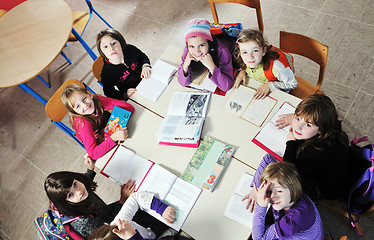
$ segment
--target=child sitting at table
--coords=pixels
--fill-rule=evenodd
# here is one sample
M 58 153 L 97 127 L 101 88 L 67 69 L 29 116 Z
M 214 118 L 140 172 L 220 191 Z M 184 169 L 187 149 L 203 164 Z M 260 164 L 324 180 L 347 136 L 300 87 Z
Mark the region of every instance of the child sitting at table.
M 137 86 L 143 78 L 149 78 L 151 75 L 151 67 L 149 58 L 141 50 L 134 46 L 126 43 L 125 39 L 117 30 L 111 29 L 107 29 L 100 32 L 97 37 L 97 47 L 99 54 L 104 58 L 104 63 L 101 75 L 101 82 L 103 86 L 104 95 L 109 97 L 122 100 L 126 100 L 134 94 Z
M 287 58 L 282 51 L 278 49 L 277 51 L 269 45 L 260 31 L 246 29 L 239 34 L 235 51 L 236 60 L 240 63 L 241 68 L 234 82 L 234 88 L 238 88 L 241 83 L 248 85 L 249 83 L 247 79 L 253 79 L 262 83 L 257 89 L 256 93 L 254 95 L 255 99 L 263 99 L 272 91 L 278 89 L 287 92 L 297 87 L 298 84 L 296 80 Z
M 96 174 L 94 171 L 94 162 L 87 156 L 84 161 L 87 165 L 87 170 L 85 174 L 64 171 L 50 174 L 46 179 L 44 185 L 45 190 L 53 208 L 63 215 L 72 218 L 79 217 L 69 223 L 73 231 L 86 238 L 96 229 L 100 227 L 105 223 L 109 223 L 117 219 L 132 220 L 139 209 L 153 209 L 169 222 L 173 222 L 175 218 L 175 209 L 165 204 L 152 193 L 144 192 L 134 192 L 135 186 L 135 182 L 130 180 L 121 187 L 121 196 L 120 200 L 111 204 L 107 205 L 95 192 L 97 185 L 93 180 Z M 154 227 L 162 227 L 162 232 L 168 227 L 145 212 L 140 218 L 136 216 L 136 222 L 131 222 L 134 226 L 145 239 L 154 239 L 157 235 L 152 231 Z M 143 226 L 142 222 L 152 225 L 147 226 Z M 153 222 L 148 219 L 153 219 Z M 150 229 L 145 227 L 152 227 Z
M 303 190 L 312 200 L 325 199 L 337 199 L 346 200 L 352 185 L 362 174 L 369 166 L 369 162 L 356 159 L 353 151 L 349 146 L 348 136 L 342 129 L 341 123 L 338 119 L 338 115 L 334 105 L 330 98 L 324 95 L 315 94 L 308 97 L 298 104 L 294 114 L 289 114 L 281 116 L 277 123 L 278 127 L 282 128 L 286 126 L 291 125 L 290 131 L 287 136 L 286 149 L 282 161 L 294 163 L 300 175 L 303 186 Z M 256 176 L 269 164 L 277 161 L 272 155 L 266 154 L 259 165 L 255 175 Z M 242 199 L 248 199 L 247 208 L 253 211 L 256 192 L 253 190 Z
M 253 219 L 252 232 L 252 237 L 254 240 L 259 239 L 309 239 L 320 240 L 324 239 L 324 235 L 322 223 L 319 213 L 313 202 L 307 195 L 302 192 L 301 182 L 297 170 L 293 164 L 286 162 L 270 163 L 263 171 L 260 180 L 256 183 L 259 187 L 257 191 L 256 205 Z M 272 207 L 272 211 L 274 219 L 274 223 L 265 227 L 265 217 L 269 203 Z
M 98 95 L 91 94 L 86 88 L 75 84 L 71 84 L 64 89 L 61 96 L 62 101 L 69 113 L 70 117 L 70 122 L 78 139 L 82 141 L 85 148 L 88 154 L 92 159 L 96 160 L 104 155 L 115 146 L 117 141 L 122 141 L 126 140 L 128 136 L 127 132 L 127 128 L 119 129 L 108 137 L 104 132 L 104 129 L 109 119 L 110 113 L 106 110 L 113 110 L 114 106 L 117 106 L 134 113 L 134 107 L 130 104 L 124 101 L 114 99 Z
M 209 78 L 218 88 L 224 92 L 228 91 L 232 87 L 233 81 L 233 70 L 231 52 L 234 46 L 230 46 L 229 41 L 223 41 L 225 39 L 213 38 L 210 31 L 210 24 L 207 20 L 199 19 L 192 19 L 186 24 L 184 37 L 186 45 L 182 57 L 182 63 L 178 70 L 178 81 L 183 86 L 188 86 L 192 80 L 192 75 L 202 71 L 202 69 L 207 69 L 209 72 Z

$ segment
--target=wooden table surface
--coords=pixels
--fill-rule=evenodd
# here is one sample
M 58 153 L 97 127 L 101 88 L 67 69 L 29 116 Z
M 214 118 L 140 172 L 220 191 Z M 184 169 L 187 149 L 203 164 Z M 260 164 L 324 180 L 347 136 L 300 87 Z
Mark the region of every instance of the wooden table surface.
M 37 75 L 50 65 L 64 47 L 72 28 L 72 11 L 65 1 L 61 0 L 28 0 L 13 8 L 2 17 L 0 19 L 0 88 L 9 87 L 18 85 L 26 82 Z

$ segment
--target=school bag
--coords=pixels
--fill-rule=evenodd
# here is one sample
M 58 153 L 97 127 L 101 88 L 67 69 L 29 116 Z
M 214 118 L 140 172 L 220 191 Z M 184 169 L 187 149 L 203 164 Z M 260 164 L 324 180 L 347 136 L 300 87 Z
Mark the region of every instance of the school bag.
M 70 229 L 70 225 L 67 224 L 80 217 L 67 217 L 60 215 L 57 210 L 48 209 L 43 215 L 35 219 L 34 222 L 40 239 L 45 240 L 83 240 L 84 238 Z
M 368 141 L 367 137 L 357 139 L 356 136 L 350 143 L 351 148 L 354 150 L 355 154 L 358 159 L 363 159 L 372 163 L 369 168 L 365 170 L 365 171 L 353 185 L 349 194 L 347 203 L 347 207 L 348 215 L 350 219 L 351 224 L 355 229 L 355 223 L 358 219 L 354 220 L 352 216 L 353 211 L 355 213 L 361 214 L 370 208 L 374 202 L 374 180 L 373 176 L 374 166 L 374 150 L 373 144 L 369 144 L 363 147 L 358 146 L 357 144 L 363 141 Z
M 210 23 L 210 31 L 213 36 L 222 37 L 231 37 L 236 39 L 243 28 L 241 23 L 234 23 L 220 24 Z
M 279 58 L 277 60 L 281 62 L 286 68 L 289 67 L 292 71 L 294 74 L 294 63 L 293 56 L 287 52 L 280 49 L 274 46 L 271 46 L 271 49 L 279 54 Z M 277 80 L 272 71 L 273 67 L 274 61 L 271 61 L 270 64 L 269 68 L 266 70 L 264 70 L 264 73 L 266 77 L 269 81 L 273 81 Z

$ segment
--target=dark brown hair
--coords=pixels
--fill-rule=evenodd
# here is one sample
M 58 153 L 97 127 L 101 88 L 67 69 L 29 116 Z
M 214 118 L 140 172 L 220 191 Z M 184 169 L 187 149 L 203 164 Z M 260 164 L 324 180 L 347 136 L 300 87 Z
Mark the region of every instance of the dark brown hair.
M 89 235 L 88 240 L 122 240 L 121 238 L 114 233 L 113 234 L 113 229 L 117 228 L 115 227 L 117 226 L 113 226 L 106 224 L 104 224 L 104 225 L 94 231 Z
M 127 45 L 127 44 L 124 38 L 120 32 L 114 29 L 107 29 L 100 31 L 99 34 L 98 33 L 96 41 L 97 45 L 97 48 L 100 55 L 105 59 L 107 58 L 101 49 L 101 41 L 104 36 L 108 35 L 113 38 L 117 40 L 120 44 L 122 49 L 122 51 L 124 51 Z
M 87 216 L 95 213 L 99 209 L 94 202 L 90 202 L 88 198 L 78 203 L 73 203 L 67 200 L 67 196 L 74 181 L 76 180 L 83 183 L 88 193 L 92 192 L 96 190 L 97 184 L 93 182 L 91 178 L 84 174 L 74 172 L 64 171 L 51 173 L 46 179 L 44 184 L 44 188 L 48 197 L 50 201 L 59 212 L 64 215 L 69 216 Z

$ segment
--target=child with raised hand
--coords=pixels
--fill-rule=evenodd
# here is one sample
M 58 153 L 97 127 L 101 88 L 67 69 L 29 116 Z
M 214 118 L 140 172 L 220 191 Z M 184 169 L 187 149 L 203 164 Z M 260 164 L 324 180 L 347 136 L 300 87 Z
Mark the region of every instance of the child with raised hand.
M 320 240 L 324 239 L 324 235 L 322 223 L 319 213 L 313 202 L 307 195 L 302 192 L 301 182 L 297 170 L 293 164 L 286 162 L 270 163 L 264 170 L 261 175 L 259 187 L 257 191 L 256 205 L 253 219 L 252 232 L 252 237 L 254 240 L 259 239 L 311 239 Z M 265 225 L 265 217 L 269 203 L 272 207 L 272 211 L 274 219 L 274 223 L 268 226 Z
M 122 100 L 126 100 L 134 94 L 137 86 L 143 78 L 149 78 L 151 75 L 151 70 L 150 61 L 146 54 L 136 47 L 130 44 L 127 44 L 121 33 L 113 29 L 107 29 L 100 32 L 97 37 L 97 47 L 99 54 L 104 58 L 104 63 L 101 75 L 101 82 L 103 86 L 104 95 L 109 97 Z
M 324 95 L 315 94 L 304 99 L 296 108 L 294 114 L 281 116 L 278 122 L 278 127 L 292 126 L 287 137 L 286 148 L 283 158 L 283 162 L 290 162 L 295 165 L 300 175 L 302 182 L 303 191 L 313 200 L 324 199 L 337 199 L 346 200 L 352 185 L 365 170 L 368 166 L 368 162 L 364 161 L 357 161 L 353 152 L 349 145 L 348 136 L 342 129 L 341 123 L 338 119 L 338 115 L 334 105 L 330 98 Z M 257 169 L 254 179 L 258 179 L 263 169 L 271 163 L 277 161 L 272 155 L 266 154 Z M 242 199 L 248 199 L 247 208 L 253 211 L 254 203 L 256 196 L 256 192 L 253 187 L 251 192 Z M 258 188 L 258 181 L 254 180 L 254 182 Z
M 69 113 L 70 117 L 70 122 L 75 132 L 78 139 L 82 141 L 85 148 L 88 154 L 92 159 L 96 160 L 104 155 L 118 143 L 115 142 L 127 140 L 128 135 L 127 128 L 117 130 L 110 136 L 104 133 L 104 129 L 110 117 L 108 110 L 113 110 L 114 106 L 117 106 L 134 113 L 134 107 L 130 104 L 124 101 L 114 99 L 90 93 L 86 88 L 75 84 L 71 84 L 64 89 L 61 96 L 62 101 Z
M 225 92 L 231 88 L 233 83 L 233 70 L 231 52 L 232 47 L 228 41 L 224 41 L 224 39 L 213 38 L 210 31 L 210 24 L 207 20 L 199 19 L 192 19 L 185 25 L 185 42 L 186 46 L 182 56 L 182 63 L 178 70 L 178 81 L 183 86 L 187 86 L 191 83 L 193 74 L 199 72 L 203 69 L 207 69 L 209 72 L 209 79 L 220 89 Z
M 95 230 L 119 217 L 126 220 L 132 220 L 139 209 L 151 209 L 161 214 L 168 221 L 173 222 L 175 217 L 175 209 L 163 203 L 151 193 L 143 192 L 134 193 L 135 186 L 135 182 L 130 180 L 121 187 L 121 197 L 119 201 L 108 205 L 98 196 L 96 195 L 95 190 L 97 186 L 93 179 L 96 174 L 94 171 L 94 163 L 88 156 L 84 159 L 88 167 L 85 174 L 70 172 L 56 172 L 49 175 L 45 180 L 44 187 L 48 197 L 51 203 L 62 215 L 72 217 L 79 217 L 70 222 L 71 227 L 73 231 L 86 238 Z M 154 239 L 156 236 L 152 230 L 146 227 L 158 226 L 158 220 L 154 219 L 153 223 L 146 219 L 137 218 L 137 223 L 133 222 L 132 223 L 143 237 L 147 239 Z M 145 227 L 142 226 L 143 221 L 150 225 Z M 152 217 L 146 213 L 146 216 Z
M 276 89 L 288 92 L 297 87 L 298 84 L 292 70 L 289 65 L 288 61 L 283 52 L 274 50 L 268 43 L 261 32 L 257 30 L 246 29 L 241 32 L 238 37 L 235 52 L 236 60 L 240 63 L 241 69 L 235 79 L 234 88 L 238 88 L 241 83 L 249 86 L 249 80 L 253 79 L 261 83 L 254 95 L 255 99 L 263 99 L 272 91 L 276 90 Z

